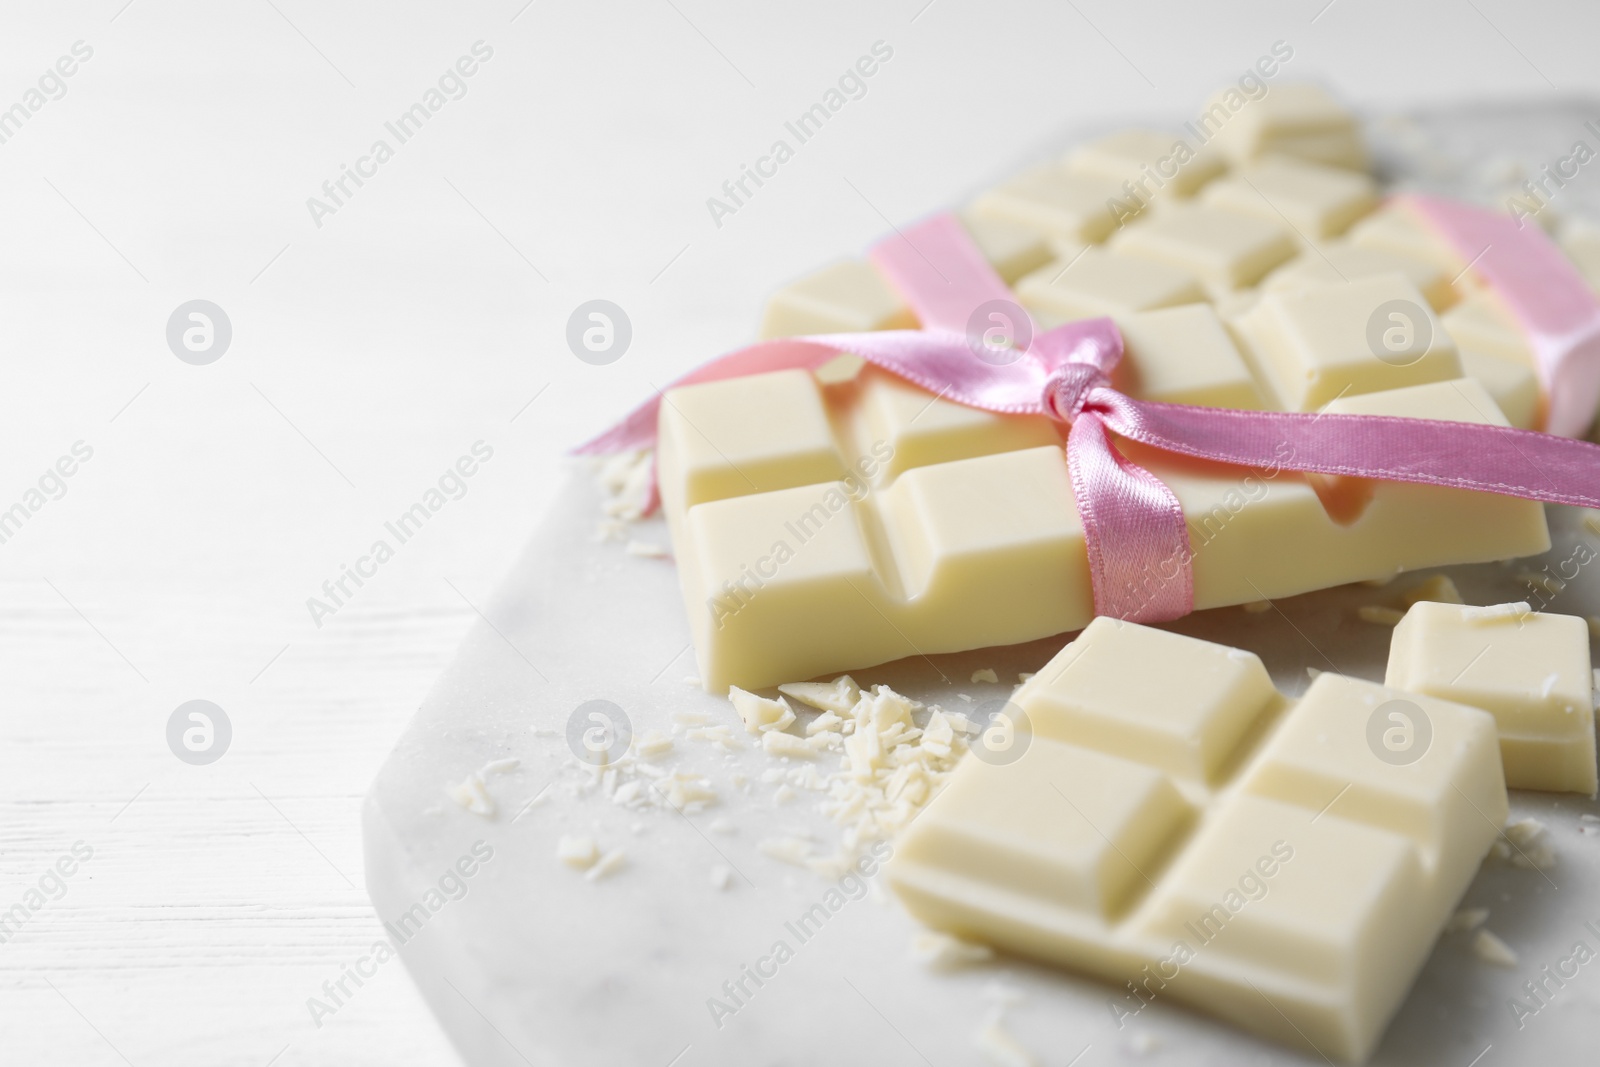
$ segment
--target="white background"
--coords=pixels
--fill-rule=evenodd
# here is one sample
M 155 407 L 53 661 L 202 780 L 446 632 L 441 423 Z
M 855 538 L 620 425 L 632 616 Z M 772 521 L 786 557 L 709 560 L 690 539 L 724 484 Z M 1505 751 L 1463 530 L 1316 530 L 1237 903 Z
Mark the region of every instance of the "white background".
M 0 109 L 11 106 L 80 39 L 94 55 L 0 150 L 0 502 L 6 509 L 80 439 L 94 457 L 0 549 L 0 911 L 14 903 L 77 840 L 95 855 L 0 953 L 0 1061 L 9 1064 L 443 1064 L 454 1055 L 398 965 L 392 963 L 319 1030 L 305 1004 L 379 935 L 362 887 L 359 800 L 386 751 L 534 524 L 557 481 L 560 452 L 688 366 L 750 338 L 763 296 L 784 281 L 972 191 L 1078 129 L 1134 120 L 1179 121 L 1281 39 L 1295 50 L 1281 77 L 1323 79 L 1360 108 L 1393 112 L 1432 102 L 1596 93 L 1600 10 L 1591 5 L 1481 0 L 1398 4 L 1356 0 L 1233 4 L 842 2 L 778 5 L 690 0 L 395 3 L 294 0 L 77 0 L 0 8 Z M 704 204 L 880 39 L 895 51 L 868 86 L 720 229 Z M 323 627 L 305 604 L 480 439 L 495 457 Z M 494 51 L 455 99 L 319 229 L 305 203 L 359 155 L 479 39 Z M 595 296 L 617 301 L 633 319 L 632 349 L 608 368 L 580 363 L 563 341 L 568 313 Z M 233 721 L 233 747 L 209 768 L 184 765 L 166 747 L 166 718 L 193 697 L 219 703 Z M 194 297 L 217 302 L 233 322 L 232 347 L 209 367 L 180 363 L 165 344 L 167 316 Z

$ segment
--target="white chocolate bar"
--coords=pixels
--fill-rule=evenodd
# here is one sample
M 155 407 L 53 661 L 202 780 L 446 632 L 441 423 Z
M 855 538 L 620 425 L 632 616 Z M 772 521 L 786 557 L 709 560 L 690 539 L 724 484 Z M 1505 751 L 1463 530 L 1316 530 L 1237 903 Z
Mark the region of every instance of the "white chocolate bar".
M 1469 287 L 1457 305 L 1457 259 L 1401 206 L 1378 207 L 1370 178 L 1287 156 L 1317 144 L 1342 165 L 1360 153 L 1353 120 L 1319 90 L 1280 85 L 1232 115 L 1226 140 L 1239 169 L 1221 176 L 1213 147 L 1179 165 L 1166 135 L 1138 131 L 1105 138 L 977 197 L 962 219 L 978 247 L 1044 328 L 1078 317 L 1111 315 L 1123 333 L 1127 355 L 1115 376 L 1116 387 L 1143 399 L 1239 408 L 1370 413 L 1537 427 L 1543 406 L 1527 343 L 1490 295 Z M 1084 542 L 1061 449 L 1062 428 L 1038 417 L 1000 417 L 945 401 L 850 359 L 822 374 L 788 372 L 673 391 L 661 411 L 660 483 L 706 687 L 754 687 L 911 656 L 1019 642 L 1079 628 L 1092 616 Z M 1540 504 L 1425 486 L 1278 473 L 1269 478 L 1119 444 L 1172 488 L 1189 518 L 1197 608 L 1256 601 L 1424 566 L 1523 556 L 1549 546 Z M 765 336 L 912 326 L 907 308 L 867 262 L 851 260 L 806 279 L 775 297 L 762 330 Z
M 1190 139 L 1171 134 L 1148 130 L 1126 130 L 1097 139 L 1070 153 L 1064 162 L 1069 171 L 1097 175 L 1114 179 L 1122 190 L 1120 197 L 1148 201 L 1159 198 L 1191 196 L 1226 170 L 1226 161 L 1219 153 L 1203 148 L 1194 148 Z
M 1205 301 L 1205 295 L 1195 274 L 1180 266 L 1153 262 L 1099 247 L 1089 247 L 1065 259 L 1049 262 L 1022 279 L 1016 287 L 1017 301 L 1047 325 L 1082 318 L 1109 315 L 1113 316 Z
M 1517 362 L 1532 368 L 1535 364 L 1535 357 L 1529 344 L 1511 314 L 1494 294 L 1484 290 L 1475 290 L 1466 294 L 1461 301 L 1441 316 L 1442 323 L 1457 343 L 1509 361 Z
M 1215 144 L 1237 164 L 1275 154 L 1355 170 L 1366 170 L 1367 154 L 1355 120 L 1330 94 L 1316 86 L 1304 84 L 1282 84 L 1269 87 L 1260 98 L 1241 102 L 1230 98 L 1239 94 L 1231 88 L 1211 98 L 1196 124 L 1213 132 Z
M 1111 242 L 1112 250 L 1178 267 L 1197 275 L 1213 297 L 1255 284 L 1269 271 L 1292 258 L 1299 250 L 1290 230 L 1278 222 L 1257 216 L 1203 205 L 1180 204 L 1152 214 L 1151 219 L 1123 228 Z
M 813 334 L 912 328 L 916 322 L 909 309 L 872 264 L 864 259 L 848 259 L 830 265 L 780 290 L 769 302 L 758 334 L 764 339 Z M 999 219 L 983 218 L 968 212 L 961 220 L 976 246 L 1003 280 L 1010 284 L 1049 261 L 1054 253 L 1048 237 L 1041 231 Z
M 1282 410 L 1314 411 L 1337 397 L 1459 378 L 1463 373 L 1453 340 L 1430 310 L 1427 300 L 1403 275 L 1389 274 L 1337 284 L 1266 292 L 1258 303 L 1231 323 L 1242 346 L 1266 379 Z
M 1063 240 L 1082 244 L 1102 241 L 1118 224 L 1118 215 L 1107 205 L 1126 196 L 1120 182 L 1104 175 L 1069 171 L 1062 166 L 1046 165 L 1031 169 L 978 197 L 971 208 L 975 216 L 1021 225 Z
M 1388 686 L 1483 708 L 1495 717 L 1508 787 L 1595 795 L 1597 787 L 1596 747 L 1588 626 L 1581 617 L 1533 612 L 1526 604 L 1486 608 L 1421 601 L 1411 607 L 1394 631 L 1385 682 Z
M 659 476 L 702 682 L 710 691 L 760 687 L 917 655 L 1016 643 L 1082 628 L 1093 616 L 1088 564 L 1058 425 L 1040 416 L 999 416 L 938 399 L 872 367 L 849 381 L 823 387 L 805 371 L 784 371 L 669 391 L 660 416 Z M 1431 486 L 1308 478 L 1283 470 L 1271 477 L 1159 453 L 1123 442 L 1124 453 L 1168 483 L 1189 518 L 1196 606 L 1213 607 L 1293 594 L 1423 566 L 1528 555 L 1549 547 L 1543 507 L 1535 502 Z M 1151 312 L 1121 320 L 1131 342 L 1122 384 L 1136 395 L 1196 400 L 1211 394 L 1241 404 L 1270 395 L 1204 306 Z M 1332 408 L 1455 420 L 1504 422 L 1478 383 L 1462 379 L 1342 399 Z M 1154 572 L 1141 580 L 1152 595 L 1165 579 Z
M 1269 290 L 1299 289 L 1391 274 L 1402 274 L 1422 293 L 1436 313 L 1453 306 L 1459 295 L 1451 283 L 1451 276 L 1429 261 L 1387 249 L 1361 245 L 1341 240 L 1306 249 L 1294 260 L 1269 274 L 1262 287 Z
M 759 332 L 762 338 L 845 332 L 860 332 L 914 327 L 916 318 L 871 263 L 863 259 L 848 259 L 832 264 L 783 289 L 769 301 Z
M 1370 177 L 1282 152 L 1286 140 L 1353 136 L 1354 122 L 1323 91 L 1303 86 L 1279 86 L 1238 113 L 1222 142 L 1249 133 L 1266 139 L 1261 150 L 1234 155 L 1240 167 L 1228 175 L 1216 143 L 1196 147 L 1193 127 L 1184 136 L 1135 129 L 1100 138 L 1069 154 L 1063 164 L 1039 166 L 979 198 L 961 217 L 976 245 L 1042 327 L 1097 315 L 1123 316 L 1210 299 L 1254 359 L 1250 332 L 1272 316 L 1257 309 L 1262 296 L 1402 274 L 1431 307 L 1456 350 L 1454 371 L 1480 381 L 1512 426 L 1540 428 L 1546 406 L 1533 356 L 1519 327 L 1454 250 L 1401 201 L 1379 207 Z M 868 263 L 837 263 L 775 295 L 762 325 L 762 337 L 912 326 L 908 309 Z M 1328 363 L 1364 354 L 1347 344 L 1318 346 L 1314 340 L 1287 369 L 1267 361 L 1256 374 L 1271 380 L 1274 406 L 1306 407 L 1346 389 L 1346 375 Z M 1600 262 L 1600 239 L 1575 226 L 1562 239 L 1578 263 Z M 1398 384 L 1443 378 L 1449 363 L 1441 336 L 1437 354 L 1398 378 Z M 1303 388 L 1293 377 L 1309 367 L 1321 381 L 1338 381 L 1336 389 Z
M 1377 206 L 1377 191 L 1371 178 L 1358 172 L 1288 158 L 1273 158 L 1245 165 L 1235 172 L 1208 185 L 1201 197 L 1202 203 L 1287 224 L 1304 240 L 1316 240 L 1339 235 Z
M 1453 280 L 1467 265 L 1445 239 L 1434 232 L 1425 222 L 1404 206 L 1397 204 L 1383 207 L 1354 225 L 1348 232 L 1348 238 L 1354 244 L 1389 251 L 1431 263 Z
M 1054 256 L 1049 238 L 1039 230 L 998 219 L 984 218 L 969 211 L 961 215 L 961 221 L 980 252 L 1006 284 L 1014 284 L 1021 278 L 1050 261 Z
M 900 837 L 885 876 L 910 913 L 934 929 L 1097 976 L 1112 985 L 1111 1011 L 1133 1013 L 1150 1000 L 1179 1000 L 1273 1039 L 1338 1060 L 1360 1062 L 1373 1050 L 1505 820 L 1507 803 L 1492 718 L 1481 710 L 1324 673 L 1296 703 L 1276 692 L 1257 656 L 1191 638 L 1101 617 L 1030 680 L 1004 709 L 1010 733 L 980 736 L 942 791 Z
M 1532 350 L 1514 319 L 1492 292 L 1480 289 L 1468 289 L 1461 301 L 1440 316 L 1441 323 L 1456 342 L 1464 373 L 1483 384 L 1512 425 L 1536 430 L 1542 424 L 1544 401 Z
M 1128 394 L 1155 401 L 1263 411 L 1269 407 L 1251 371 L 1211 306 L 1204 304 L 1191 304 L 1135 314 L 1117 316 L 1116 322 L 1124 340 L 1125 357 L 1113 376 L 1113 385 Z M 1176 351 L 1185 353 L 1182 360 L 1167 357 Z
M 1568 228 L 1561 236 L 1560 245 L 1593 289 L 1600 293 L 1600 230 L 1591 225 L 1581 225 Z
M 1537 374 L 1530 365 L 1491 354 L 1463 345 L 1457 351 L 1465 375 L 1481 383 L 1512 426 L 1524 429 L 1538 429 L 1543 423 L 1543 398 Z

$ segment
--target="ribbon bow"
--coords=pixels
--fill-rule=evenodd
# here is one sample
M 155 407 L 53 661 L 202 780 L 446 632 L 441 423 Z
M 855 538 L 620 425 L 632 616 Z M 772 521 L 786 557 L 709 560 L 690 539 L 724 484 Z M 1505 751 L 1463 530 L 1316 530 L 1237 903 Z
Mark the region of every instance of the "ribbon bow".
M 1243 467 L 1438 485 L 1579 506 L 1600 507 L 1600 445 L 1503 426 L 1377 416 L 1233 410 L 1139 400 L 1114 389 L 1110 377 L 1123 352 L 1120 333 L 1108 317 L 1075 321 L 1038 334 L 955 217 L 940 214 L 874 247 L 871 257 L 917 314 L 923 329 L 813 336 L 757 343 L 713 360 L 672 383 L 673 387 L 792 368 L 816 369 L 844 351 L 958 403 L 1000 413 L 1042 415 L 1070 425 L 1065 453 L 1087 544 L 1096 613 L 1148 623 L 1176 618 L 1193 610 L 1192 552 L 1181 506 L 1169 486 L 1118 452 L 1109 437 L 1115 435 L 1167 452 Z M 575 450 L 578 454 L 599 454 L 654 446 L 660 395 L 630 412 L 619 424 Z M 1019 334 L 1009 349 L 981 342 L 990 313 L 1000 313 Z M 1161 574 L 1153 594 L 1142 577 Z M 1567 422 L 1578 421 L 1567 404 Z

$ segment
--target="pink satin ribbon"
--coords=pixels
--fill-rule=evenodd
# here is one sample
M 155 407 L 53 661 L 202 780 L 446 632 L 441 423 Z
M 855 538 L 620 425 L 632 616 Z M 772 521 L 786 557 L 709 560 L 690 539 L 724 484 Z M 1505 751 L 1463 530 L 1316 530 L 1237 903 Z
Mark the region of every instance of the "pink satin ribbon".
M 1546 432 L 1570 438 L 1587 434 L 1600 404 L 1600 300 L 1564 254 L 1537 225 L 1519 222 L 1506 213 L 1455 201 L 1412 194 L 1399 198 L 1444 237 L 1471 268 L 1481 274 L 1517 319 L 1532 347 L 1547 406 Z
M 1244 411 L 1136 400 L 1111 387 L 1110 374 L 1123 353 L 1120 335 L 1110 318 L 1079 320 L 1039 334 L 1008 363 L 969 339 L 969 317 L 988 300 L 1009 300 L 1008 291 L 954 217 L 942 214 L 881 243 L 871 252 L 875 261 L 916 312 L 925 329 L 814 336 L 758 343 L 713 360 L 673 383 L 669 388 L 791 368 L 815 369 L 845 351 L 958 403 L 994 412 L 1041 415 L 1068 423 L 1067 459 L 1087 544 L 1097 613 L 1144 622 L 1173 619 L 1193 610 L 1192 556 L 1182 510 L 1168 486 L 1118 453 L 1108 435 L 1115 434 L 1162 450 L 1220 463 L 1462 488 L 1557 503 L 1600 508 L 1600 446 L 1510 427 L 1376 416 Z M 580 454 L 600 454 L 654 446 L 660 395 L 631 411 L 619 424 L 575 450 Z M 1010 303 L 1008 316 L 1017 330 L 1032 329 L 1024 311 Z M 1170 577 L 1148 593 L 1150 573 Z

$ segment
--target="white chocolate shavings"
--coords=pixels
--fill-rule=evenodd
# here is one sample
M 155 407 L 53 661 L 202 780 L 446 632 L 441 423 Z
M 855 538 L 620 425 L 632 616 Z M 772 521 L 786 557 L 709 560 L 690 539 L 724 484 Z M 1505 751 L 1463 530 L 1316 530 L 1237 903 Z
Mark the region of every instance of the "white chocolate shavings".
M 949 759 L 952 753 L 952 745 L 956 742 L 955 729 L 950 718 L 941 710 L 936 710 L 930 715 L 927 726 L 923 730 L 921 748 L 940 758 Z
M 841 730 L 846 721 L 837 714 L 830 710 L 817 717 L 807 724 L 806 729 L 807 736 L 814 736 L 820 733 Z
M 728 695 L 745 731 L 695 709 L 674 712 L 670 733 L 648 728 L 635 736 L 631 749 L 603 766 L 569 758 L 564 765 L 575 778 L 567 787 L 574 797 L 596 796 L 631 811 L 672 809 L 691 816 L 720 801 L 710 778 L 675 761 L 689 741 L 704 741 L 727 752 L 745 748 L 744 736 L 758 737 L 771 763 L 759 772 L 728 771 L 733 789 L 749 792 L 756 781 L 773 787 L 773 802 L 795 804 L 804 797 L 839 828 L 838 840 L 823 844 L 803 830 L 788 830 L 756 842 L 761 854 L 833 881 L 845 875 L 871 843 L 893 838 L 941 788 L 979 727 L 965 716 L 915 702 L 882 685 L 863 692 L 847 675 L 829 682 L 782 686 L 783 693 L 818 711 L 802 726 L 787 699 L 769 699 L 734 688 Z M 590 836 L 561 837 L 555 858 L 593 881 L 610 877 L 629 863 L 623 848 L 607 849 Z M 483 783 L 485 774 L 512 769 L 514 761 L 496 761 L 452 791 L 465 808 L 493 813 L 493 801 Z M 934 967 L 979 959 L 986 950 L 951 940 L 931 952 Z M 708 833 L 733 834 L 733 823 L 720 817 L 704 825 Z M 731 886 L 731 874 L 713 867 L 709 876 L 714 890 Z M 646 823 L 634 822 L 634 834 L 649 833 Z M 538 736 L 561 737 L 550 730 Z
M 621 848 L 616 848 L 607 852 L 585 872 L 584 877 L 587 881 L 594 882 L 610 876 L 624 866 L 626 862 L 625 851 Z
M 664 767 L 653 761 L 671 752 L 671 741 L 652 729 L 636 738 L 633 749 L 608 765 L 597 766 L 572 759 L 568 765 L 580 774 L 579 782 L 571 788 L 574 796 L 581 796 L 597 792 L 621 807 L 637 811 L 653 808 L 671 808 L 685 814 L 694 814 L 719 802 L 718 794 L 704 775 L 678 766 Z
M 1526 601 L 1478 607 L 1468 607 L 1460 615 L 1464 621 L 1481 625 L 1486 625 L 1521 619 L 1533 611 Z
M 955 732 L 965 735 L 974 735 L 980 733 L 980 727 L 978 723 L 970 719 L 961 712 L 953 712 L 940 709 L 935 705 L 931 710 L 941 712 L 951 725 Z
M 1537 818 L 1528 817 L 1507 825 L 1504 830 L 1505 838 L 1510 847 L 1506 857 L 1512 865 L 1526 869 L 1548 870 L 1555 865 L 1557 856 L 1546 825 Z
M 1403 612 L 1395 608 L 1381 605 L 1363 605 L 1357 609 L 1357 615 L 1360 620 L 1368 623 L 1393 626 L 1398 624 L 1404 616 Z
M 709 741 L 725 751 L 734 751 L 741 750 L 745 747 L 735 736 L 729 726 L 724 723 L 719 725 L 695 727 L 687 730 L 684 736 L 689 739 Z
M 654 558 L 661 559 L 670 558 L 670 551 L 662 546 L 650 542 L 646 542 L 631 538 L 626 544 L 624 548 L 625 553 L 632 556 L 644 558 Z
M 592 838 L 577 836 L 563 836 L 558 839 L 556 857 L 559 861 L 576 870 L 587 870 L 596 863 L 600 855 L 597 844 Z
M 494 799 L 488 792 L 486 783 L 481 773 L 476 771 L 469 774 L 461 783 L 447 787 L 446 792 L 458 805 L 471 813 L 491 818 L 495 815 L 497 809 Z
M 1035 676 L 1037 672 L 1019 672 L 1018 677 L 1018 684 L 1020 685 L 1025 684 Z
M 509 772 L 520 766 L 520 760 L 513 758 L 504 758 L 487 762 L 482 768 L 469 774 L 461 783 L 446 787 L 446 793 L 453 801 L 468 812 L 492 819 L 497 813 L 497 804 L 488 790 L 487 779 L 490 775 Z
M 636 750 L 641 757 L 651 759 L 664 755 L 672 751 L 674 744 L 672 739 L 662 734 L 659 730 L 651 729 L 638 738 L 635 743 Z
M 986 668 L 973 671 L 970 677 L 971 682 L 976 683 L 983 682 L 994 683 L 998 683 L 999 679 L 995 671 L 990 668 Z
M 1241 605 L 1242 610 L 1248 613 L 1254 614 L 1263 613 L 1270 610 L 1272 606 L 1270 601 L 1263 600 L 1246 602 Z
M 687 675 L 682 678 L 683 683 L 691 687 L 698 688 L 702 687 L 702 681 L 698 675 Z
M 1016 1040 L 1005 1028 L 1000 1014 L 996 1012 L 991 1015 L 973 1036 L 974 1047 L 982 1054 L 986 1061 L 999 1067 L 1036 1067 L 1037 1061 L 1029 1051 Z
M 1560 678 L 1558 672 L 1551 672 L 1542 680 L 1538 695 L 1542 699 L 1548 699 L 1554 687 Z
M 794 722 L 793 710 L 784 700 L 771 701 L 733 688 L 728 696 L 743 721 L 761 735 L 763 750 L 780 763 L 760 772 L 759 782 L 775 786 L 774 801 L 787 804 L 807 792 L 817 795 L 820 812 L 842 828 L 838 845 L 829 852 L 798 835 L 767 838 L 757 844 L 763 855 L 834 879 L 842 875 L 870 843 L 891 839 L 934 796 L 966 749 L 966 735 L 976 732 L 976 725 L 965 717 L 919 704 L 882 685 L 863 692 L 847 675 L 828 683 L 798 683 L 779 687 L 780 692 L 822 712 L 805 725 L 804 738 L 788 729 Z M 834 752 L 841 756 L 835 770 L 819 764 L 823 756 Z M 853 695 L 855 701 L 847 707 L 842 702 Z M 917 726 L 918 716 L 925 716 L 925 725 Z
M 805 868 L 812 852 L 812 847 L 809 842 L 797 837 L 765 838 L 756 846 L 763 855 L 798 867 Z
M 803 739 L 773 728 L 762 736 L 762 747 L 769 755 L 799 759 L 814 760 L 818 754 L 818 749 Z
M 1493 965 L 1511 968 L 1516 968 L 1518 961 L 1518 957 L 1515 951 L 1501 939 L 1487 929 L 1479 929 L 1471 943 L 1472 951 L 1480 960 Z
M 733 872 L 729 867 L 722 865 L 716 865 L 710 869 L 710 882 L 713 888 L 723 891 L 728 890 L 731 886 L 733 878 Z
M 1450 577 L 1439 574 L 1405 592 L 1404 599 L 1408 605 L 1424 601 L 1429 601 L 1453 604 L 1464 604 L 1465 602 L 1458 588 Z
M 936 706 L 929 708 L 926 728 L 917 729 L 912 715 L 923 707 L 880 685 L 864 695 L 850 713 L 854 726 L 844 741 L 840 773 L 832 778 L 823 812 L 845 828 L 844 847 L 850 852 L 874 840 L 891 839 L 939 790 L 966 748 L 964 733 L 958 735 L 956 721 L 968 726 L 965 717 L 952 717 Z
M 1475 930 L 1483 925 L 1490 913 L 1489 908 L 1474 907 L 1460 909 L 1446 922 L 1445 932 L 1462 932 Z
M 642 518 L 649 500 L 653 458 L 649 450 L 633 450 L 606 457 L 599 466 L 597 476 L 600 485 L 606 496 L 601 508 L 609 519 L 630 522 Z
M 828 683 L 807 682 L 778 685 L 779 692 L 811 707 L 838 715 L 848 714 L 860 698 L 860 689 L 850 675 L 845 674 Z
M 935 970 L 947 971 L 989 961 L 993 958 L 993 951 L 986 945 L 965 941 L 943 933 L 924 929 L 913 936 L 910 957 L 916 962 Z
M 795 716 L 787 701 L 781 696 L 775 700 L 764 698 L 736 687 L 730 687 L 729 698 L 743 722 L 748 733 L 755 734 L 771 730 L 784 730 L 795 721 Z
M 706 780 L 695 775 L 675 775 L 666 788 L 667 803 L 678 811 L 690 814 L 700 811 L 706 806 L 717 801 L 717 794 Z

